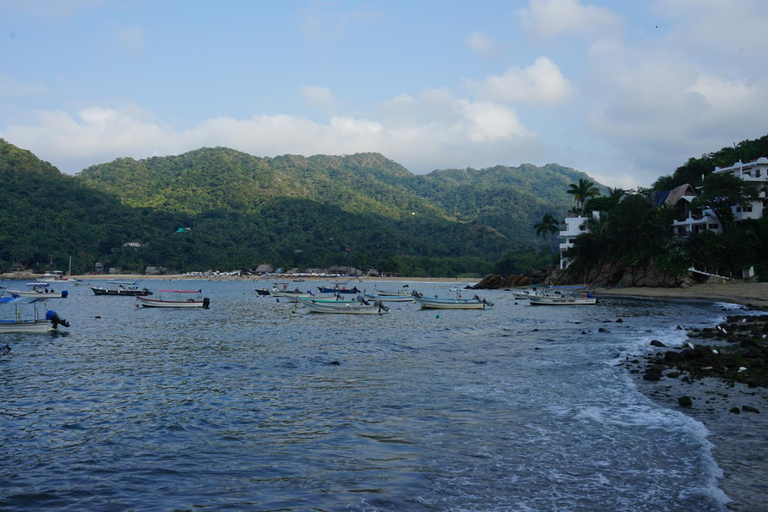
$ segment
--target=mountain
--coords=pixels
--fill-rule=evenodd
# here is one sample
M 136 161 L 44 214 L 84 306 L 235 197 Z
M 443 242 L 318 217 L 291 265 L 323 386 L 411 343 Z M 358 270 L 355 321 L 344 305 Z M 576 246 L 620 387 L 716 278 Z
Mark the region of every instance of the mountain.
M 74 177 L 63 174 L 31 154 L 0 139 L 0 179 L 9 186 L 0 187 L 0 198 L 7 207 L 0 215 L 0 264 L 5 271 L 15 261 L 42 269 L 52 261 L 60 268 L 71 254 L 78 269 L 88 271 L 96 260 L 126 270 L 142 270 L 146 265 L 167 267 L 178 271 L 253 267 L 265 261 L 284 267 L 326 267 L 336 264 L 369 267 L 410 275 L 456 275 L 463 272 L 486 273 L 509 251 L 535 252 L 544 242 L 534 235 L 532 226 L 547 212 L 562 218 L 573 199 L 565 190 L 585 174 L 556 165 L 444 170 L 417 176 L 380 154 L 256 157 L 227 148 L 203 148 L 180 155 L 137 160 L 125 158 L 87 168 Z

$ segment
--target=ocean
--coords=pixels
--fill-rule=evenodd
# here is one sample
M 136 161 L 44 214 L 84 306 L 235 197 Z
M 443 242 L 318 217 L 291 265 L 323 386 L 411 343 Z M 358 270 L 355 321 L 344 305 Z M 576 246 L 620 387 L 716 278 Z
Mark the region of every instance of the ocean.
M 147 286 L 199 289 L 212 301 L 210 310 L 157 310 L 136 307 L 132 297 L 95 297 L 87 287 L 69 287 L 70 298 L 48 304 L 72 325 L 55 335 L 2 335 L 13 351 L 0 358 L 0 427 L 0 510 L 159 510 L 297 510 L 724 511 L 729 502 L 706 426 L 698 420 L 648 399 L 623 363 L 648 352 L 653 338 L 675 347 L 685 340 L 684 328 L 710 326 L 724 315 L 721 304 L 603 297 L 597 306 L 533 307 L 504 291 L 470 291 L 496 304 L 484 311 L 421 311 L 416 304 L 391 304 L 391 313 L 381 316 L 315 315 L 276 298 L 258 297 L 254 290 L 263 283 L 191 281 L 169 283 L 144 281 Z M 451 296 L 451 283 L 387 282 L 385 288 L 404 287 L 430 295 Z M 306 282 L 294 284 L 306 290 L 325 283 Z M 373 289 L 373 283 L 353 283 L 359 287 Z

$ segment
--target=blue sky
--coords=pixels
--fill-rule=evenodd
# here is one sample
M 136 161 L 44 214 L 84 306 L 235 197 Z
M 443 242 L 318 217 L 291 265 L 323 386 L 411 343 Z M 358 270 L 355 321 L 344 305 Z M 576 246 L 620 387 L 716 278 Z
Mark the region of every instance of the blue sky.
M 649 185 L 659 176 L 671 173 L 689 158 L 768 133 L 768 4 L 765 0 L 651 0 L 638 2 L 586 0 L 428 1 L 298 1 L 0 0 L 0 137 L 73 174 L 89 166 L 128 156 L 139 159 L 180 153 L 206 146 L 226 146 L 258 156 L 333 154 L 378 152 L 419 174 L 437 169 L 556 163 L 584 171 L 602 183 L 627 188 Z

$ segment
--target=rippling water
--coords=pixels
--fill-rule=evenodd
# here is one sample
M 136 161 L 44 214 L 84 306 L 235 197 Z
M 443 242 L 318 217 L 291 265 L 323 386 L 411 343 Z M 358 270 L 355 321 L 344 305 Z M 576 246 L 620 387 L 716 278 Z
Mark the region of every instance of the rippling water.
M 65 335 L 4 335 L 14 350 L 0 359 L 0 421 L 4 438 L 0 448 L 0 510 L 310 510 L 567 510 L 696 511 L 725 510 L 726 497 L 718 487 L 719 473 L 704 426 L 694 420 L 654 404 L 641 394 L 619 363 L 655 338 L 674 343 L 683 337 L 675 325 L 709 325 L 717 310 L 705 304 L 605 299 L 596 307 L 532 307 L 502 291 L 480 293 L 497 305 L 486 311 L 420 311 L 415 304 L 393 304 L 391 314 L 379 317 L 311 314 L 274 299 L 256 297 L 253 283 L 194 281 L 183 286 L 202 289 L 211 300 L 211 310 L 154 310 L 134 307 L 133 298 L 93 296 L 87 288 L 70 289 L 71 298 L 50 304 L 72 324 Z M 449 284 L 410 284 L 426 294 L 448 295 Z

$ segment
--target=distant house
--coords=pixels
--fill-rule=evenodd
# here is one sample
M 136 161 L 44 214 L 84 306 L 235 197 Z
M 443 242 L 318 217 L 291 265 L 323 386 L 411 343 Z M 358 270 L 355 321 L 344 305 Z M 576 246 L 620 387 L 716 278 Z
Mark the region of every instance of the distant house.
M 328 269 L 328 274 L 345 275 L 358 275 L 361 273 L 353 267 L 349 266 L 340 266 L 336 265 L 338 266 L 333 266 Z
M 159 275 L 164 274 L 167 270 L 166 268 L 162 267 L 151 266 L 147 266 L 145 272 L 146 275 Z
M 765 206 L 763 202 L 766 198 L 766 186 L 768 186 L 768 157 L 761 157 L 745 163 L 739 161 L 732 165 L 727 167 L 716 167 L 714 173 L 719 174 L 730 174 L 739 178 L 751 184 L 757 190 L 759 198 L 744 208 L 740 206 L 734 207 L 733 210 L 736 220 L 753 219 L 758 219 L 763 218 Z
M 104 271 L 104 264 L 101 262 L 95 262 L 94 264 L 94 268 L 93 272 L 97 274 L 103 273 Z
M 655 191 L 648 197 L 656 208 L 665 207 L 674 210 L 673 233 L 677 237 L 687 236 L 707 230 L 718 233 L 722 230 L 719 221 L 712 211 L 708 208 L 700 209 L 691 208 L 691 204 L 696 197 L 696 192 L 691 184 L 685 184 L 668 191 Z
M 123 247 L 127 247 L 140 248 L 141 246 L 142 245 L 138 242 L 127 242 L 122 245 Z
M 274 273 L 274 266 L 269 264 L 261 264 L 256 268 L 255 272 L 257 275 L 261 275 L 270 273 Z
M 559 232 L 559 237 L 564 240 L 560 244 L 560 269 L 567 268 L 571 264 L 571 259 L 566 257 L 565 253 L 574 246 L 574 243 L 577 236 L 587 231 L 585 225 L 586 221 L 591 217 L 584 217 L 573 214 L 564 219 L 565 229 Z M 592 212 L 592 217 L 599 219 L 600 212 Z

